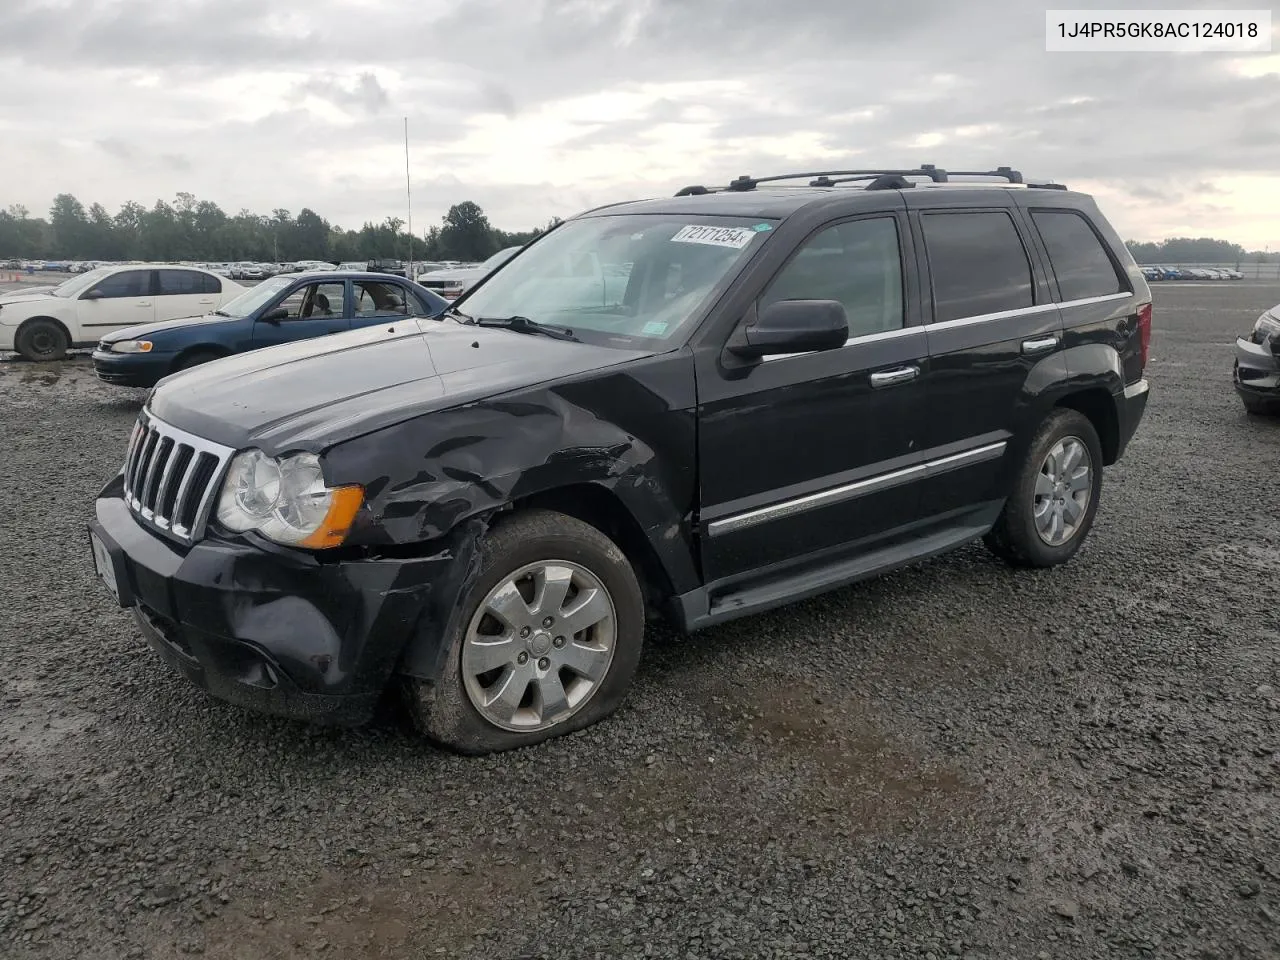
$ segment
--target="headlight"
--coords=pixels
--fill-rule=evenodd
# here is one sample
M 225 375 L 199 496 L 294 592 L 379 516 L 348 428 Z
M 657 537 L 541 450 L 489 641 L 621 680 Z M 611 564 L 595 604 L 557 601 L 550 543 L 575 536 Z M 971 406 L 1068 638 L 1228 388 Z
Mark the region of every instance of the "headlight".
M 314 454 L 300 453 L 277 459 L 254 448 L 237 454 L 231 461 L 218 501 L 217 518 L 222 525 L 235 532 L 255 531 L 268 539 L 281 544 L 316 549 L 338 546 L 343 542 L 363 501 L 363 489 L 358 486 L 326 487 L 318 459 Z
M 108 345 L 111 352 L 124 353 L 146 353 L 151 351 L 153 346 L 152 341 L 142 340 L 126 340 L 122 341 L 118 341 Z
M 1280 321 L 1269 311 L 1262 314 L 1256 322 L 1250 336 L 1251 341 L 1258 344 L 1263 344 L 1280 336 Z

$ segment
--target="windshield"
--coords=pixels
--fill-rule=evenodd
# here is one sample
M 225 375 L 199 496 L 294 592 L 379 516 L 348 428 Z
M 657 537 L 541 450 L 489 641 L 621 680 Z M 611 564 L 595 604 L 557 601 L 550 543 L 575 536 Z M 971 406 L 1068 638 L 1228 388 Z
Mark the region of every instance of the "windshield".
M 532 245 L 479 287 L 456 302 L 459 310 L 469 318 L 504 318 L 521 315 L 536 323 L 568 328 L 577 338 L 604 345 L 637 346 L 647 341 L 668 342 L 688 334 L 713 290 L 768 237 L 773 224 L 744 218 L 633 214 L 591 217 L 563 224 Z
M 244 293 L 222 305 L 217 312 L 231 317 L 242 318 L 248 316 L 281 293 L 294 282 L 294 277 L 278 277 L 264 281 L 249 289 Z
M 481 264 L 482 267 L 492 269 L 500 265 L 510 258 L 522 248 L 518 247 L 512 247 L 499 251 L 492 255 Z
M 65 281 L 50 291 L 51 295 L 67 298 L 74 298 L 91 287 L 99 281 L 113 272 L 113 268 L 98 268 L 73 277 Z

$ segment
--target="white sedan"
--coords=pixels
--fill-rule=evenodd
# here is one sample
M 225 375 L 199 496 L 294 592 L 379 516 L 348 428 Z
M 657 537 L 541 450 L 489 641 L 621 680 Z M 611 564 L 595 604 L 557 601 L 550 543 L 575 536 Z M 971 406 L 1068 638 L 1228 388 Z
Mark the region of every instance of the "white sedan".
M 23 293 L 0 300 L 0 351 L 15 350 L 31 361 L 61 360 L 70 347 L 92 346 L 106 333 L 126 326 L 214 313 L 223 303 L 244 292 L 245 288 L 208 270 L 174 265 L 142 264 L 98 268 L 68 280 L 49 291 Z

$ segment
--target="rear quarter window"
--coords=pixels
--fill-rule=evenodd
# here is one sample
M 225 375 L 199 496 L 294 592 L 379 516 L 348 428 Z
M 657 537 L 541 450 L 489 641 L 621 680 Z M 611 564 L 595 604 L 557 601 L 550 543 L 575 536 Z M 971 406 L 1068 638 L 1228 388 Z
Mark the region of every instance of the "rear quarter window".
M 1034 301 L 1032 275 L 1029 257 L 1011 215 L 1004 211 L 971 211 L 967 212 L 925 212 L 921 220 L 932 280 L 934 303 L 934 322 L 938 323 L 1031 307 Z
M 1043 241 L 1058 284 L 1061 300 L 1068 301 L 1115 294 L 1125 290 L 1115 265 L 1092 225 L 1079 212 L 1063 210 L 1035 210 L 1030 215 Z

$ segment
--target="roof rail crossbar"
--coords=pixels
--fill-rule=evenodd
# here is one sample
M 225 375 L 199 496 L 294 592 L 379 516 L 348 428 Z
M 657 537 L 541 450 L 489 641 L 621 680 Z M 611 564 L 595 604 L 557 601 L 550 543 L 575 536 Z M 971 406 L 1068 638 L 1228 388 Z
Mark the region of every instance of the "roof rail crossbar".
M 866 180 L 873 181 L 864 189 L 902 189 L 916 185 L 910 178 L 927 178 L 934 183 L 952 183 L 951 177 L 972 177 L 999 178 L 1011 184 L 1050 189 L 1067 189 L 1064 185 L 1041 181 L 1027 181 L 1021 172 L 1008 166 L 998 166 L 993 170 L 949 171 L 932 164 L 922 164 L 917 169 L 879 169 L 833 170 L 754 177 L 749 175 L 742 175 L 732 180 L 724 188 L 708 188 L 701 186 L 690 186 L 682 189 L 676 196 L 699 195 L 723 190 L 735 192 L 752 191 L 762 184 L 791 180 L 808 179 L 810 187 L 831 187 L 843 183 Z

